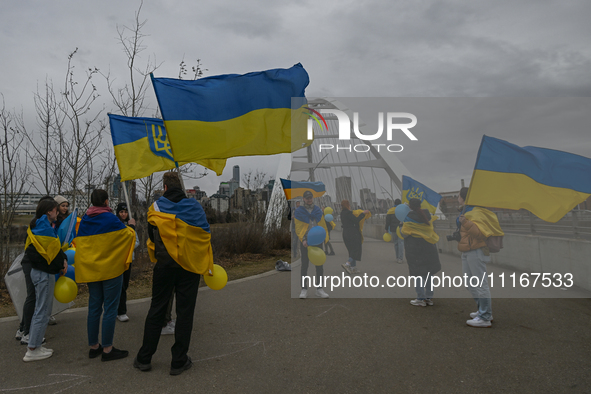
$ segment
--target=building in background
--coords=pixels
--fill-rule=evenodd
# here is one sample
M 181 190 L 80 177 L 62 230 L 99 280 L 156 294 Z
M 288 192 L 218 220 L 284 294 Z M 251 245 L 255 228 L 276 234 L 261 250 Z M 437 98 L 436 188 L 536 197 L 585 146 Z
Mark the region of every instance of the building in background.
M 232 180 L 233 180 L 239 183 L 237 187 L 241 186 L 240 185 L 240 169 L 239 165 L 235 165 L 233 168 L 233 176 Z

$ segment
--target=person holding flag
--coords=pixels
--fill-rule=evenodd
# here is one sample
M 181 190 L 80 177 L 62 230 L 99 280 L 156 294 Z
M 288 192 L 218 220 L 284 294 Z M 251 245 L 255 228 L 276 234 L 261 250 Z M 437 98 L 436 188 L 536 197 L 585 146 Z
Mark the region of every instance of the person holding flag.
M 416 282 L 415 289 L 417 293 L 417 298 L 410 301 L 411 305 L 424 307 L 433 305 L 433 295 L 432 276 L 441 270 L 441 266 L 436 245 L 440 237 L 435 233 L 432 222 L 436 219 L 430 213 L 428 209 L 421 209 L 421 200 L 415 198 L 411 198 L 408 204 L 411 210 L 403 221 L 403 225 L 400 231 L 400 235 L 404 238 L 406 257 L 410 276 L 421 277 Z
M 404 239 L 398 236 L 396 229 L 401 225 L 401 222 L 396 218 L 395 214 L 395 210 L 398 205 L 403 204 L 399 198 L 394 201 L 394 207 L 390 208 L 387 213 L 386 218 L 385 231 L 391 234 L 395 245 L 396 261 L 399 264 L 403 264 L 404 254 Z
M 465 187 L 460 190 L 458 201 L 463 208 L 462 213 L 456 220 L 461 237 L 458 244 L 458 249 L 462 254 L 462 266 L 463 272 L 469 279 L 474 276 L 478 278 L 479 286 L 471 286 L 472 281 L 468 280 L 467 287 L 476 302 L 478 310 L 470 314 L 471 319 L 467 320 L 466 325 L 474 327 L 491 327 L 492 317 L 492 305 L 490 291 L 486 274 L 487 272 L 486 264 L 491 261 L 490 253 L 487 243 L 487 238 L 491 236 L 503 236 L 497 216 L 486 208 L 465 205 L 469 189 Z
M 117 218 L 109 206 L 108 195 L 106 191 L 101 189 L 95 189 L 91 195 L 91 206 L 82 219 L 75 239 L 76 245 L 76 283 L 88 283 L 89 293 L 87 327 L 88 343 L 90 347 L 89 358 L 95 358 L 100 355 L 102 361 L 110 361 L 128 357 L 128 351 L 115 348 L 113 344 L 115 325 L 123 281 L 123 274 L 128 268 L 131 262 L 136 238 L 134 228 L 136 220 L 130 219 L 127 226 Z M 99 342 L 99 329 L 102 316 L 102 346 Z
M 304 204 L 297 208 L 294 213 L 295 225 L 296 233 L 300 242 L 301 264 L 301 278 L 307 275 L 309 265 L 308 246 L 319 246 L 317 245 L 308 245 L 307 238 L 309 230 L 318 225 L 322 227 L 328 235 L 326 224 L 322 210 L 313 202 L 314 195 L 310 190 L 306 190 L 303 194 L 303 200 Z M 324 290 L 322 286 L 322 281 L 324 270 L 322 265 L 316 267 L 316 276 L 319 285 L 316 290 L 316 295 L 321 298 L 329 298 L 329 296 Z M 301 292 L 299 298 L 303 299 L 307 298 L 307 292 L 308 290 L 307 283 L 303 282 Z M 329 240 L 327 235 L 325 241 Z
M 156 263 L 153 272 L 152 300 L 144 325 L 143 343 L 132 365 L 143 372 L 151 370 L 151 359 L 157 349 L 168 304 L 174 291 L 176 298 L 176 308 L 175 341 L 172 347 L 171 375 L 179 375 L 192 366 L 192 360 L 187 354 L 190 344 L 197 295 L 201 275 L 211 275 L 213 268 L 213 258 L 210 229 L 204 210 L 197 200 L 185 197 L 178 172 L 166 172 L 163 176 L 164 193 L 148 210 L 149 235 L 148 248 L 151 260 Z

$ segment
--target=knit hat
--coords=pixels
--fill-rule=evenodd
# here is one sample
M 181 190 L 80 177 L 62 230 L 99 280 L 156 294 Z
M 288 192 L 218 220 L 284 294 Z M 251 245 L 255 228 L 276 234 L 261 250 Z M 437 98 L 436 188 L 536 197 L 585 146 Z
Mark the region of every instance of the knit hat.
M 60 195 L 58 195 L 54 197 L 54 200 L 60 205 L 65 202 L 69 202 L 66 198 Z
M 128 208 L 126 203 L 124 202 L 122 202 L 118 204 L 116 208 L 115 213 L 118 213 L 123 210 L 128 211 Z

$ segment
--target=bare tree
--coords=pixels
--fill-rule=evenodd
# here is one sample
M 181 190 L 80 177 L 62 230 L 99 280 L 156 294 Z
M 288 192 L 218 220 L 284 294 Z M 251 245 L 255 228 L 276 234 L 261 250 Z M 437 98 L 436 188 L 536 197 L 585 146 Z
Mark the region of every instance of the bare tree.
M 242 175 L 242 182 L 245 186 L 245 189 L 256 190 L 262 188 L 269 181 L 270 177 L 267 173 L 264 172 L 259 169 L 257 169 L 254 173 L 252 169 Z
M 11 227 L 14 221 L 16 211 L 22 201 L 22 194 L 27 191 L 28 179 L 27 154 L 25 144 L 25 137 L 21 129 L 23 123 L 22 116 L 6 110 L 4 98 L 2 95 L 2 105 L 0 109 L 0 157 L 2 168 L 0 178 L 0 277 L 4 277 L 9 267 L 10 257 Z

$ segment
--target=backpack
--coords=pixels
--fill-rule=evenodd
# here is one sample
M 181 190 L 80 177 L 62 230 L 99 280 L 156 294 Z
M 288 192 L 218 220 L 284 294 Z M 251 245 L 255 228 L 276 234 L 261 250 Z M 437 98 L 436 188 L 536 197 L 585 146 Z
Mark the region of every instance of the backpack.
M 486 242 L 490 253 L 498 253 L 503 247 L 503 236 L 491 236 L 487 238 Z

